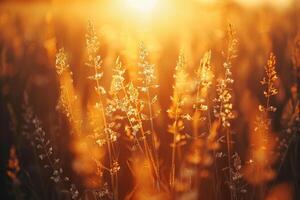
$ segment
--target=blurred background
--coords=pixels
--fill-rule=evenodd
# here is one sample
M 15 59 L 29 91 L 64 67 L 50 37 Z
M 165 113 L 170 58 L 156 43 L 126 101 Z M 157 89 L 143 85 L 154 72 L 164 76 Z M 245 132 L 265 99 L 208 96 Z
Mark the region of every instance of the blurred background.
M 269 54 L 273 51 L 277 59 L 277 69 L 279 76 L 278 86 L 280 91 L 275 100 L 278 110 L 274 117 L 274 132 L 280 136 L 282 114 L 292 94 L 292 85 L 299 80 L 296 73 L 300 65 L 300 0 L 83 0 L 1 0 L 0 6 L 0 112 L 1 184 L 6 184 L 7 178 L 5 174 L 11 146 L 20 146 L 19 158 L 23 168 L 34 174 L 38 168 L 34 165 L 30 142 L 23 139 L 12 130 L 12 118 L 21 119 L 24 91 L 26 91 L 31 105 L 41 120 L 46 131 L 57 147 L 64 146 L 58 150 L 67 172 L 79 185 L 84 185 L 83 177 L 74 175 L 72 143 L 67 121 L 56 109 L 59 93 L 59 84 L 55 68 L 55 55 L 58 49 L 64 47 L 69 57 L 71 69 L 73 73 L 75 89 L 80 96 L 83 109 L 87 104 L 92 92 L 88 79 L 88 73 L 84 64 L 86 59 L 85 36 L 89 19 L 94 23 L 100 39 L 100 54 L 103 60 L 104 77 L 101 82 L 105 88 L 109 88 L 112 74 L 112 67 L 118 55 L 128 70 L 128 75 L 133 81 L 137 75 L 138 42 L 144 42 L 149 50 L 151 63 L 155 64 L 159 87 L 158 94 L 158 103 L 162 111 L 161 116 L 155 121 L 162 143 L 160 149 L 162 159 L 169 160 L 170 135 L 165 131 L 169 122 L 165 110 L 169 109 L 172 92 L 173 74 L 179 52 L 182 48 L 186 56 L 189 73 L 194 73 L 204 52 L 211 50 L 213 67 L 217 77 L 221 76 L 222 63 L 224 59 L 222 52 L 226 50 L 226 34 L 228 24 L 233 24 L 239 42 L 238 57 L 233 63 L 234 91 L 234 108 L 238 114 L 235 126 L 237 150 L 244 160 L 247 153 L 247 130 L 249 126 L 247 119 L 250 105 L 249 101 L 258 102 L 263 101 L 260 83 Z M 298 196 L 300 179 L 291 173 L 290 161 L 286 161 L 284 169 L 273 182 L 291 181 Z M 131 191 L 134 183 L 130 182 L 120 188 L 121 200 Z M 42 188 L 52 187 L 37 184 L 44 199 L 51 199 L 51 192 Z M 126 168 L 120 172 L 120 179 L 126 182 L 130 171 Z M 44 178 L 34 175 L 34 185 Z M 125 145 L 121 149 L 120 157 L 127 152 Z M 297 170 L 300 166 L 298 158 L 293 165 Z

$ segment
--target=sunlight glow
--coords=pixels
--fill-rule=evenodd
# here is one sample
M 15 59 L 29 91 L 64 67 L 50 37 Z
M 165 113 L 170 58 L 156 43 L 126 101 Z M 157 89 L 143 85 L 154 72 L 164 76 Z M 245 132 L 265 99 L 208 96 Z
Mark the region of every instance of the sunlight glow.
M 147 13 L 153 10 L 157 3 L 157 0 L 127 0 L 128 5 L 133 9 L 139 12 L 143 13 Z

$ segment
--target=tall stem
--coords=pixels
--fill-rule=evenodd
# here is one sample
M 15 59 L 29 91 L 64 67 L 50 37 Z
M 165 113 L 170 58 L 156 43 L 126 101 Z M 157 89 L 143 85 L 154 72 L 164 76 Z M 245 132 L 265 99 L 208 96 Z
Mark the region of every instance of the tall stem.
M 149 114 L 151 130 L 152 142 L 152 146 L 154 157 L 154 161 L 156 166 L 157 180 L 157 186 L 159 190 L 160 188 L 160 177 L 159 164 L 158 153 L 156 149 L 157 146 L 155 136 L 153 117 L 152 110 L 151 99 L 150 90 L 149 92 L 149 87 L 147 87 L 147 91 L 148 105 Z
M 109 156 L 109 160 L 110 170 L 113 170 L 113 163 L 115 160 L 112 154 L 112 146 L 111 141 L 109 137 L 109 135 L 107 131 L 107 123 L 105 114 L 104 109 L 103 103 L 102 103 L 100 91 L 97 90 L 97 93 L 99 97 L 99 101 L 101 112 L 102 118 L 104 125 L 104 130 L 106 138 L 108 152 Z M 116 190 L 117 186 L 116 188 L 117 183 L 115 183 L 115 180 L 114 173 L 116 177 L 117 175 L 117 173 L 115 173 L 112 171 L 110 171 L 110 175 L 112 187 L 113 192 L 114 196 L 114 199 L 118 200 L 118 195 L 117 197 L 118 192 Z M 96 78 L 96 83 L 97 89 L 101 87 L 100 86 L 99 80 L 100 79 Z M 99 73 L 96 66 L 94 67 L 95 73 L 96 74 L 98 74 Z M 117 181 L 117 178 L 116 179 Z
M 177 129 L 178 113 L 178 106 L 179 106 L 177 102 L 176 107 L 175 113 L 174 130 L 172 151 L 171 172 L 170 181 L 171 190 L 172 189 L 173 191 L 175 182 L 176 162 L 175 163 L 176 156 L 176 145 Z
M 232 176 L 231 159 L 231 138 L 230 129 L 228 128 L 226 128 L 226 132 L 227 148 L 227 157 L 229 176 L 229 182 L 230 198 L 232 200 L 233 198 L 233 190 L 232 192 L 233 188 Z

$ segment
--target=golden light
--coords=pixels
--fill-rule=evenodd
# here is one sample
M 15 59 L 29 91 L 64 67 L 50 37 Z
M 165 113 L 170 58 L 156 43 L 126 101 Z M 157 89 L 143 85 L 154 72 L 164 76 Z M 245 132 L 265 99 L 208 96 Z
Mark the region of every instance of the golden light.
M 131 8 L 138 12 L 143 13 L 148 13 L 154 9 L 157 3 L 157 0 L 127 0 L 126 2 L 130 8 Z

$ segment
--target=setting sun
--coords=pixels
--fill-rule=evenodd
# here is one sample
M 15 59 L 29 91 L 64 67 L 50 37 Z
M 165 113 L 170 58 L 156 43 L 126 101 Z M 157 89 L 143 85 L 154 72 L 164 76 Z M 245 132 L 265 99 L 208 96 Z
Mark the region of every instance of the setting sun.
M 157 4 L 157 0 L 126 0 L 126 2 L 129 6 L 130 7 L 136 11 L 142 13 L 147 13 L 153 10 Z

